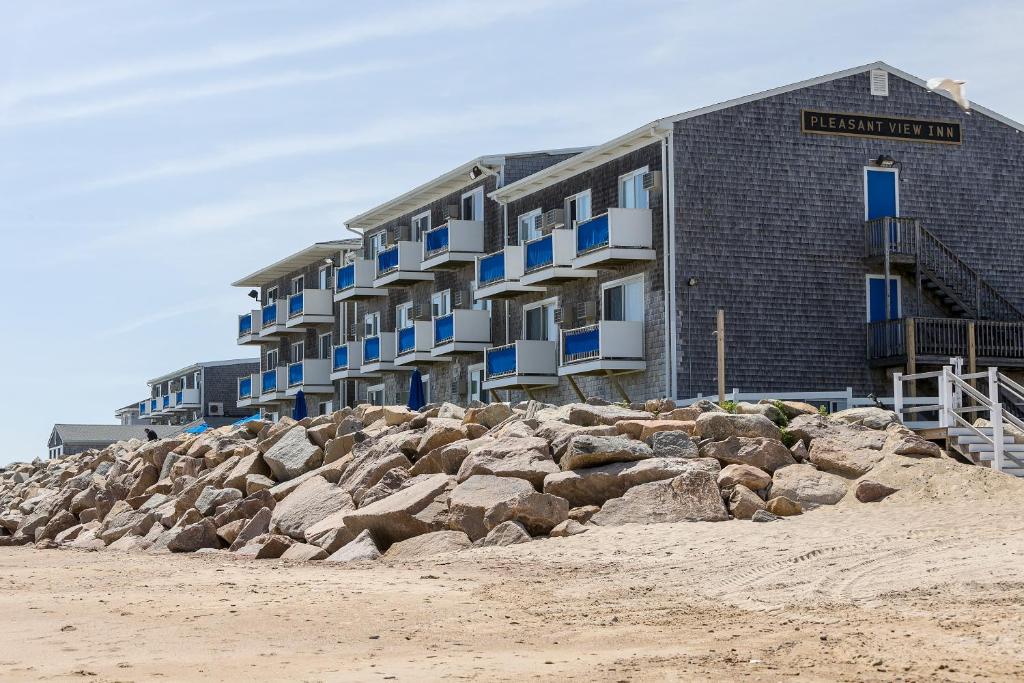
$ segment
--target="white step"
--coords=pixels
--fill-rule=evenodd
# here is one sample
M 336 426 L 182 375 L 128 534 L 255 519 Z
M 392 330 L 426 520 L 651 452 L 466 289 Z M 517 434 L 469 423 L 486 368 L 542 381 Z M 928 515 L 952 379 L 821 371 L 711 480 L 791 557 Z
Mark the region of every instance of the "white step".
M 974 444 L 969 444 L 968 449 L 970 453 L 992 453 L 994 449 L 993 444 L 983 443 L 978 443 Z M 1006 444 L 1003 452 L 1017 454 L 1024 459 L 1024 444 L 1017 444 Z
M 958 436 L 956 438 L 957 445 L 961 446 L 971 444 L 987 444 L 991 443 L 983 437 L 971 433 L 970 435 Z M 1004 434 L 1003 441 L 1004 444 L 1014 444 L 1015 442 L 1013 436 Z M 987 435 L 991 440 L 992 436 L 991 433 Z

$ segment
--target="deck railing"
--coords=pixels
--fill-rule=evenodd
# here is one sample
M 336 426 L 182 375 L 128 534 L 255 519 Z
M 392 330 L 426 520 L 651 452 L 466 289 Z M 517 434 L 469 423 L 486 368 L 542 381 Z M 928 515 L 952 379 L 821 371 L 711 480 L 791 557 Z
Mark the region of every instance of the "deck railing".
M 906 357 L 908 353 L 907 342 L 908 333 L 913 335 L 914 342 L 913 355 L 917 357 L 947 358 L 954 356 L 967 356 L 971 341 L 972 327 L 974 332 L 974 349 L 976 357 L 980 358 L 1024 361 L 1024 322 L 1011 322 L 946 318 L 919 318 L 915 317 L 867 323 L 868 359 L 875 360 Z
M 398 269 L 399 259 L 399 245 L 395 245 L 380 252 L 377 257 L 377 271 L 378 275 L 382 275 Z
M 336 371 L 343 370 L 348 368 L 348 346 L 343 344 L 334 347 L 332 354 L 332 370 Z
M 573 363 L 598 357 L 600 350 L 600 333 L 598 323 L 578 328 L 562 331 L 562 341 L 561 345 L 562 351 L 562 364 Z
M 424 257 L 430 257 L 449 250 L 449 226 L 446 224 L 432 229 L 428 231 L 424 234 Z
M 240 337 L 246 335 L 251 334 L 252 330 L 252 314 L 251 313 L 239 316 L 238 335 Z
M 549 234 L 525 243 L 525 272 L 531 272 L 552 265 L 554 261 L 553 240 L 553 236 Z
M 505 252 L 502 251 L 478 258 L 478 269 L 477 273 L 478 287 L 500 281 L 505 279 Z
M 335 280 L 335 291 L 342 291 L 346 289 L 354 287 L 355 283 L 355 264 L 350 264 L 336 269 Z
M 485 352 L 485 368 L 487 380 L 515 374 L 516 370 L 516 349 L 514 343 L 488 349 Z
M 578 256 L 586 253 L 609 245 L 610 239 L 609 214 L 606 213 L 577 224 L 576 229 L 576 250 Z

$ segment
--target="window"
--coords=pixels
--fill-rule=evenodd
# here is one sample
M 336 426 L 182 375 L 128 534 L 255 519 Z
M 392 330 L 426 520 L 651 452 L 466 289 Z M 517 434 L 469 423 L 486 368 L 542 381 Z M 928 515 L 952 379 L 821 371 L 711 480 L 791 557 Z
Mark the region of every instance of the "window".
M 479 187 L 462 195 L 460 217 L 464 220 L 469 220 L 482 221 L 484 218 L 484 194 L 483 187 Z
M 290 344 L 290 362 L 293 363 L 303 361 L 305 356 L 305 341 L 301 341 Z
M 278 287 L 274 287 L 270 288 L 266 291 L 266 295 L 265 297 L 267 305 L 273 303 L 278 299 Z
M 619 208 L 649 208 L 649 203 L 648 192 L 643 189 L 643 176 L 649 171 L 648 166 L 624 175 L 619 178 Z
M 386 235 L 385 231 L 379 231 L 368 236 L 369 252 L 369 259 L 375 259 L 378 254 L 386 248 Z
M 518 236 L 519 244 L 523 244 L 527 241 L 541 236 L 542 211 L 539 208 L 519 216 L 518 221 Z
M 332 355 L 333 339 L 333 333 L 327 333 L 319 335 L 319 359 L 331 359 Z
M 422 242 L 423 234 L 431 229 L 431 215 L 429 211 L 427 211 L 413 217 L 411 223 L 411 230 L 414 241 Z
M 476 364 L 468 367 L 469 378 L 468 397 L 468 401 L 479 401 L 483 402 L 484 397 L 484 393 L 482 389 L 482 385 L 484 369 L 482 364 Z
M 425 403 L 429 404 L 431 402 L 430 391 L 430 373 L 426 373 L 421 375 L 422 382 L 423 386 L 423 394 Z
M 451 297 L 451 293 L 449 289 L 443 291 L 434 293 L 431 298 L 432 310 L 432 316 L 435 318 L 442 317 L 452 312 Z
M 296 294 L 302 292 L 304 289 L 304 276 L 301 275 L 291 279 L 291 294 Z
M 374 312 L 372 313 L 367 313 L 364 317 L 364 333 L 366 337 L 371 337 L 379 335 L 380 325 L 380 312 Z
M 318 286 L 320 290 L 331 289 L 331 278 L 329 266 L 320 266 L 318 273 Z
M 558 327 L 555 321 L 555 310 L 558 304 L 557 298 L 552 298 L 534 304 L 523 306 L 523 333 L 524 339 L 554 341 L 558 341 Z
M 266 355 L 265 370 L 270 370 L 278 368 L 279 358 L 279 352 L 276 348 L 268 351 Z
M 412 327 L 414 319 L 413 312 L 414 306 L 412 302 L 407 302 L 396 306 L 396 330 Z
M 381 384 L 369 386 L 367 389 L 367 402 L 373 405 L 383 405 L 384 401 L 384 385 Z
M 579 222 L 587 220 L 591 217 L 591 193 L 589 189 L 566 199 L 566 205 L 565 209 L 566 223 L 567 227 L 574 227 Z
M 472 303 L 471 308 L 475 310 L 486 310 L 491 313 L 492 307 L 492 303 L 490 299 L 478 300 L 474 298 L 474 294 L 477 288 L 477 282 L 475 279 L 470 281 L 470 288 L 469 293 Z
M 333 410 L 332 402 L 328 401 L 326 402 L 318 402 L 318 414 L 319 416 L 330 414 Z
M 603 319 L 617 321 L 644 321 L 644 284 L 642 276 L 609 283 L 603 286 L 602 296 L 603 302 Z

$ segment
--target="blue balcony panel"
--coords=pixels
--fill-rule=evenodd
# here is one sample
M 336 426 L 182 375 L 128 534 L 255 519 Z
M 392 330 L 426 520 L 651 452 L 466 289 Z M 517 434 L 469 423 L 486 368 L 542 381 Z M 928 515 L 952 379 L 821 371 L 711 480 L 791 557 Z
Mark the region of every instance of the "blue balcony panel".
M 276 323 L 277 315 L 277 302 L 264 306 L 262 310 L 262 322 L 263 326 L 268 326 Z
M 530 242 L 526 246 L 526 270 L 530 271 L 547 266 L 551 265 L 554 259 L 553 252 L 552 236 L 550 234 Z
M 175 397 L 175 405 L 179 405 L 183 403 L 183 391 L 177 391 Z
M 289 365 L 288 370 L 288 382 L 289 386 L 293 386 L 303 383 L 303 364 L 301 361 Z
M 262 377 L 262 392 L 267 393 L 272 392 L 277 390 L 277 375 L 276 370 L 268 370 L 263 372 Z
M 239 317 L 239 336 L 251 334 L 252 330 L 252 313 Z
M 478 287 L 494 282 L 505 279 L 505 257 L 504 252 L 498 252 L 482 258 L 481 257 L 479 265 L 479 278 Z
M 239 383 L 239 398 L 251 398 L 252 394 L 252 381 L 251 377 L 243 377 Z
M 576 233 L 577 239 L 577 254 L 582 254 L 609 244 L 609 214 L 602 215 L 577 225 Z
M 399 253 L 397 244 L 394 246 L 379 253 L 377 259 L 377 263 L 378 273 L 382 274 L 398 268 Z
M 404 328 L 398 331 L 398 353 L 401 354 L 409 352 L 414 350 L 416 345 L 415 332 L 415 326 Z
M 364 363 L 379 361 L 380 357 L 380 337 L 369 337 L 364 340 Z
M 355 264 L 350 264 L 348 265 L 337 269 L 336 274 L 336 288 L 338 291 L 354 287 L 355 283 Z
M 598 326 L 592 326 L 575 331 L 566 331 L 564 338 L 564 352 L 567 360 L 570 359 L 588 357 L 597 355 L 599 348 L 599 330 Z
M 488 350 L 486 354 L 486 371 L 488 377 L 499 377 L 516 373 L 516 352 L 514 344 L 507 345 Z
M 303 300 L 303 293 L 298 293 L 289 298 L 288 304 L 289 308 L 289 317 L 293 317 L 302 314 L 304 309 Z
M 454 338 L 454 314 L 450 313 L 447 315 L 434 319 L 434 344 L 438 345 Z
M 348 366 L 348 349 L 347 345 L 342 345 L 334 348 L 333 351 L 333 364 L 332 369 L 337 370 L 346 369 Z

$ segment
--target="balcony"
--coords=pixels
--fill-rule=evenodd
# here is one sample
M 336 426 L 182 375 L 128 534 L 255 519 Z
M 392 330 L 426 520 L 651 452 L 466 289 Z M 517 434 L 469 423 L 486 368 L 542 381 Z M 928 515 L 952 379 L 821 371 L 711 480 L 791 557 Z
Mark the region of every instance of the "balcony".
M 524 244 L 523 265 L 523 275 L 519 281 L 525 285 L 553 285 L 580 278 L 594 278 L 597 274 L 595 270 L 588 270 L 574 267 L 576 252 L 574 231 L 566 229 L 556 229 L 545 235 L 528 241 Z
M 245 314 L 238 316 L 238 334 L 237 341 L 238 345 L 261 344 L 259 336 L 261 317 L 261 311 L 258 309 Z
M 146 403 L 148 404 L 147 417 L 155 417 L 159 415 L 161 409 L 160 406 L 160 398 L 150 398 Z
M 336 268 L 335 277 L 334 302 L 369 300 L 381 296 L 387 296 L 387 289 L 373 287 L 375 272 L 375 263 L 371 260 L 357 258 L 356 260 L 342 267 Z
M 521 281 L 524 271 L 524 247 L 520 245 L 509 245 L 504 250 L 476 258 L 476 277 L 477 287 L 473 297 L 478 300 L 510 298 L 524 293 L 544 291 L 544 287 L 524 285 Z
M 485 353 L 485 377 L 481 387 L 486 390 L 514 387 L 533 387 L 554 386 L 558 384 L 558 342 L 535 340 L 517 340 L 511 344 L 487 349 Z
M 866 340 L 869 363 L 874 367 L 902 366 L 908 364 L 940 366 L 948 363 L 951 357 L 969 358 L 973 347 L 976 365 L 1016 368 L 1024 367 L 1024 321 L 999 321 L 952 318 L 932 318 L 912 317 L 867 323 Z
M 260 376 L 260 394 L 258 403 L 263 405 L 282 401 L 287 398 L 286 391 L 288 387 L 288 371 L 287 367 L 280 367 L 263 371 Z
M 423 271 L 458 268 L 471 262 L 484 253 L 484 221 L 457 220 L 453 219 L 444 224 L 428 231 L 423 236 L 423 250 L 421 267 Z
M 142 401 L 138 404 L 139 418 L 150 418 L 150 410 L 149 408 L 150 404 L 149 400 L 144 400 L 146 401 Z
M 305 394 L 334 394 L 333 382 L 330 377 L 331 373 L 331 359 L 306 359 L 288 364 L 288 385 L 286 391 L 287 397 L 294 397 L 300 390 Z
M 260 385 L 260 374 L 253 374 L 237 378 L 237 397 L 236 402 L 239 407 L 246 407 L 258 403 L 258 388 Z
M 280 300 L 263 306 L 260 315 L 259 340 L 264 341 L 281 339 L 289 331 L 287 327 L 288 317 L 288 306 L 286 301 Z M 297 332 L 302 330 L 291 330 Z
M 457 353 L 472 353 L 485 351 L 490 345 L 490 318 L 488 310 L 457 309 L 446 315 L 433 319 L 433 347 L 430 355 L 441 356 Z
M 638 321 L 612 321 L 602 320 L 595 324 L 561 332 L 561 344 L 559 376 L 583 374 L 606 374 L 642 371 L 646 369 L 644 357 L 644 334 L 643 323 Z
M 377 255 L 376 270 L 376 277 L 373 282 L 373 287 L 378 288 L 393 286 L 402 286 L 421 281 L 430 281 L 434 280 L 434 274 L 421 271 L 421 246 L 419 242 L 405 241 L 400 242 L 382 251 Z
M 573 263 L 576 268 L 599 267 L 609 268 L 637 261 L 650 261 L 656 258 L 652 240 L 652 214 L 649 208 L 610 208 L 607 213 L 577 224 L 575 228 L 575 256 Z
M 395 336 L 396 342 L 396 353 L 394 362 L 396 366 L 427 362 L 444 362 L 451 359 L 431 355 L 434 344 L 433 323 L 429 321 L 413 321 L 411 326 L 398 330 Z
M 331 381 L 340 380 L 355 379 L 363 377 L 361 370 L 363 362 L 363 346 L 361 342 L 353 341 L 332 347 Z
M 163 417 L 169 416 L 172 411 L 172 397 L 170 394 L 166 394 L 156 399 L 156 408 L 153 412 L 153 415 Z
M 290 331 L 299 332 L 316 325 L 332 325 L 335 321 L 332 291 L 327 289 L 309 289 L 288 296 L 288 318 L 285 327 Z
M 385 371 L 393 371 L 397 369 L 394 363 L 396 346 L 395 334 L 391 332 L 383 332 L 377 335 L 364 338 L 362 342 L 362 364 L 359 370 L 363 376 L 376 376 Z
M 171 403 L 170 410 L 174 412 L 185 412 L 189 410 L 199 409 L 201 407 L 199 390 L 195 388 L 191 389 L 182 389 L 171 394 Z

